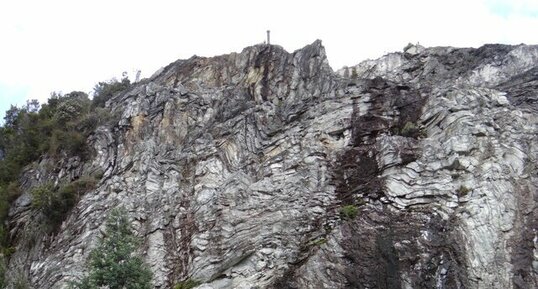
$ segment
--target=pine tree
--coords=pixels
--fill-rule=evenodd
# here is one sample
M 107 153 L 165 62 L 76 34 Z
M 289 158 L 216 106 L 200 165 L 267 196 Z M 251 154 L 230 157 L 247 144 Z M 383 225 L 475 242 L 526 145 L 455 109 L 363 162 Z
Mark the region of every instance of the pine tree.
M 105 236 L 101 239 L 97 248 L 90 253 L 89 262 L 90 271 L 88 275 L 79 282 L 74 284 L 74 287 L 80 289 L 95 289 L 105 287 L 111 289 L 150 289 L 152 274 L 140 257 L 132 255 L 139 243 L 133 232 L 126 213 L 124 209 L 114 209 L 111 213 L 106 223 L 105 232 Z

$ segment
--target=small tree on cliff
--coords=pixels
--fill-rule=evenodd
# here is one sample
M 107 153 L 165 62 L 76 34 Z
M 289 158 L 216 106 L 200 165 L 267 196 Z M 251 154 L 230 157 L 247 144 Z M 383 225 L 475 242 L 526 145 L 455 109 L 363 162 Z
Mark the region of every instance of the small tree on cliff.
M 151 282 L 152 274 L 139 256 L 132 256 L 139 242 L 134 235 L 126 213 L 124 209 L 114 209 L 109 216 L 105 226 L 105 236 L 101 239 L 97 248 L 90 253 L 89 262 L 89 274 L 78 283 L 75 283 L 73 287 L 80 289 L 96 289 L 104 287 L 111 289 L 148 289 L 152 288 Z

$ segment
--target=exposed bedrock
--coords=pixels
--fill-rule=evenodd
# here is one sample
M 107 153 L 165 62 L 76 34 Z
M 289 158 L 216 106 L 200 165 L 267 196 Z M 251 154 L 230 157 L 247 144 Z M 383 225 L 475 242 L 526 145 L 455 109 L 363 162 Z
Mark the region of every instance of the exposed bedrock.
M 106 214 L 117 205 L 125 207 L 144 243 L 138 252 L 152 268 L 154 288 L 171 288 L 181 280 L 196 280 L 202 283 L 197 288 L 519 288 L 538 288 L 537 137 L 537 84 L 538 46 L 489 45 L 476 49 L 407 47 L 404 53 L 392 53 L 333 73 L 320 41 L 315 42 L 290 54 L 275 44 L 246 47 L 242 52 L 209 58 L 197 57 L 177 61 L 108 101 L 107 108 L 121 116 L 115 127 L 100 126 L 88 141 L 97 153 L 88 161 L 74 159 L 50 166 L 46 158 L 23 174 L 25 191 L 10 214 L 11 236 L 18 246 L 9 263 L 10 273 L 27 275 L 34 288 L 67 288 L 69 281 L 82 277 L 86 258 L 102 233 Z M 51 179 L 73 178 L 99 169 L 104 174 L 96 189 L 85 194 L 54 235 L 34 236 L 31 242 L 25 242 L 37 217 L 31 208 L 30 187 Z

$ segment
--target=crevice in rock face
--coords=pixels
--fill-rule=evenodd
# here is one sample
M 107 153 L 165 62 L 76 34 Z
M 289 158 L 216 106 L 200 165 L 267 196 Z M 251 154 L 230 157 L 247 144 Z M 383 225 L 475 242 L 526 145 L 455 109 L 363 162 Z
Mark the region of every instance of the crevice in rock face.
M 193 248 L 191 244 L 193 236 L 199 231 L 196 224 L 194 209 L 192 206 L 192 200 L 194 197 L 194 180 L 195 174 L 194 170 L 196 166 L 194 161 L 186 160 L 181 163 L 181 176 L 182 190 L 187 195 L 180 196 L 178 206 L 179 210 L 178 214 L 175 218 L 177 223 L 177 229 L 173 225 L 165 231 L 164 235 L 166 247 L 168 252 L 172 252 L 169 257 L 172 267 L 167 277 L 168 283 L 168 288 L 172 288 L 179 281 L 189 279 L 190 266 L 194 253 Z
M 303 288 L 297 282 L 299 271 L 300 268 L 308 262 L 309 258 L 315 254 L 321 244 L 316 244 L 316 242 L 325 243 L 327 239 L 325 239 L 332 229 L 324 226 L 324 220 L 321 218 L 314 221 L 312 230 L 304 236 L 301 247 L 298 252 L 298 256 L 295 262 L 291 263 L 288 263 L 288 267 L 281 275 L 276 278 L 268 288 L 279 289 L 292 289 Z M 311 238 L 316 234 L 319 238 Z
M 518 201 L 520 210 L 516 222 L 521 224 L 516 224 L 515 236 L 512 237 L 510 241 L 513 247 L 511 254 L 511 262 L 513 267 L 512 271 L 513 273 L 512 282 L 515 289 L 532 289 L 532 284 L 538 287 L 538 281 L 536 278 L 536 274 L 533 270 L 533 258 L 535 247 L 535 243 L 536 230 L 538 227 L 538 218 L 535 207 L 538 202 L 538 192 L 534 191 L 527 187 L 519 190 L 523 193 L 518 197 Z
M 272 47 L 273 46 L 269 45 L 263 49 L 258 55 L 255 60 L 254 68 L 261 69 L 263 70 L 263 75 L 260 83 L 261 87 L 260 95 L 263 102 L 267 101 L 270 92 L 270 88 L 268 84 L 269 79 L 269 72 L 271 68 L 272 61 L 271 57 L 272 51 Z

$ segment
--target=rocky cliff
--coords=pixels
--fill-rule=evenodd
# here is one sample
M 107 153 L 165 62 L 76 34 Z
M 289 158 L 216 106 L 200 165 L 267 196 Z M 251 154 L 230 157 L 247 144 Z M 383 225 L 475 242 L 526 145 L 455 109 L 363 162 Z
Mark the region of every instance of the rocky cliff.
M 113 207 L 124 206 L 144 242 L 139 253 L 152 268 L 154 288 L 171 288 L 181 280 L 196 280 L 202 283 L 196 288 L 474 288 L 538 288 L 538 167 L 538 46 L 487 45 L 480 48 L 465 48 L 408 46 L 403 53 L 392 53 L 333 73 L 320 40 L 315 42 L 290 54 L 276 45 L 256 45 L 232 54 L 208 58 L 194 57 L 172 63 L 151 77 L 114 96 L 105 106 L 119 118 L 112 126 L 99 126 L 87 141 L 95 152 L 87 161 L 75 157 L 51 164 L 46 157 L 25 171 L 22 180 L 24 192 L 10 212 L 10 234 L 18 248 L 9 261 L 9 275 L 27 275 L 32 288 L 67 288 L 68 281 L 81 278 L 88 255 L 101 235 L 105 217 Z M 36 233 L 30 188 L 48 180 L 73 179 L 97 171 L 103 172 L 96 189 L 84 195 L 56 233 L 42 235 Z

